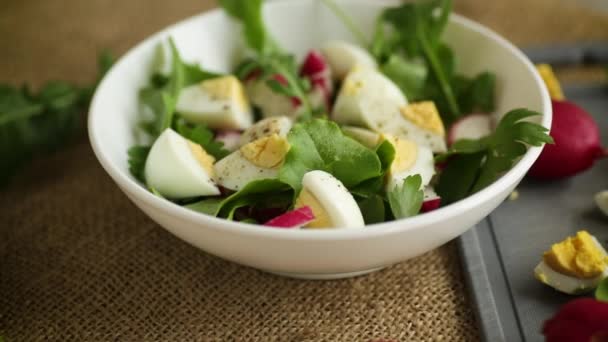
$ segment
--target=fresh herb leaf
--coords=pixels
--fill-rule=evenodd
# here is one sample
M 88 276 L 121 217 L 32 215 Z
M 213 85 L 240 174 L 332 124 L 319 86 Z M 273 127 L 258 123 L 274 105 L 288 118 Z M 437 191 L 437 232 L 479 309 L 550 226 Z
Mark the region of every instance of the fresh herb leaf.
M 393 145 L 389 141 L 384 141 L 376 148 L 376 152 L 381 164 L 381 173 L 377 176 L 364 181 L 349 190 L 351 193 L 360 197 L 367 198 L 372 197 L 377 194 L 384 194 L 385 177 L 386 173 L 391 166 L 396 152 Z
M 393 53 L 389 58 L 381 67 L 381 71 L 395 83 L 405 94 L 410 99 L 419 99 L 423 97 L 422 92 L 424 88 L 427 77 L 428 70 L 425 64 L 419 61 L 418 62 L 410 61 L 399 55 Z
M 366 225 L 377 223 L 385 222 L 385 208 L 384 201 L 382 197 L 378 195 L 374 195 L 360 200 L 357 203 L 362 213 Z
M 344 135 L 338 126 L 331 121 L 320 119 L 312 119 L 312 120 L 295 125 L 287 136 L 291 147 L 279 172 L 279 179 L 290 186 L 298 192 L 301 188 L 301 181 L 305 173 L 314 170 L 323 170 L 332 174 L 348 188 L 352 187 L 368 179 L 381 175 L 381 163 L 376 153 Z
M 287 184 L 275 179 L 264 179 L 251 182 L 242 189 L 224 200 L 221 205 L 219 212 L 219 216 L 229 219 L 233 219 L 235 211 L 239 208 L 255 204 L 261 201 L 265 201 L 274 196 L 280 196 L 289 202 L 293 197 L 293 192 Z
M 489 113 L 495 111 L 495 89 L 496 77 L 493 73 L 487 72 L 482 72 L 474 78 L 470 79 L 463 76 L 456 76 L 453 82 L 455 86 L 458 97 L 458 101 L 461 107 L 462 113 L 472 113 L 478 111 Z
M 278 47 L 267 30 L 264 23 L 262 13 L 263 0 L 218 0 L 219 5 L 231 16 L 239 20 L 242 24 L 246 42 L 251 49 L 262 55 L 272 54 L 280 51 Z
M 494 133 L 489 136 L 476 140 L 462 140 L 455 143 L 446 154 L 437 157 L 436 160 L 448 160 L 447 167 L 442 171 L 437 189 L 444 203 L 448 204 L 461 199 L 486 187 L 492 183 L 508 170 L 526 153 L 528 146 L 540 146 L 546 143 L 552 144 L 553 140 L 545 127 L 524 120 L 541 114 L 525 109 L 516 109 L 507 113 L 500 121 Z
M 424 195 L 423 191 L 420 190 L 422 183 L 422 179 L 420 175 L 415 175 L 413 176 L 409 176 L 404 180 L 402 184 L 397 186 L 387 193 L 388 200 L 393 214 L 396 219 L 400 219 L 410 217 L 418 214 L 422 206 Z
M 145 168 L 146 160 L 151 148 L 150 146 L 132 146 L 128 151 L 128 159 L 129 169 L 132 175 L 138 180 L 143 183 L 145 183 Z
M 78 131 L 81 113 L 86 108 L 97 84 L 108 69 L 107 65 L 112 59 L 103 54 L 100 58 L 100 72 L 93 85 L 82 87 L 61 81 L 51 81 L 44 85 L 37 93 L 33 93 L 25 86 L 19 88 L 6 84 L 0 84 L 0 186 L 8 182 L 11 176 L 26 162 L 36 155 L 52 151 L 65 143 Z
M 202 200 L 185 206 L 187 208 L 199 212 L 212 216 L 217 216 L 225 199 L 223 198 L 207 198 Z
M 172 38 L 168 41 L 171 57 L 171 71 L 167 76 L 156 73 L 151 77 L 150 85 L 141 89 L 139 95 L 140 103 L 151 111 L 153 115 L 153 119 L 140 122 L 139 126 L 153 138 L 159 136 L 163 131 L 171 126 L 174 120 L 175 108 L 179 97 L 179 93 L 184 87 L 217 77 L 222 75 L 204 70 L 199 65 L 186 63 L 182 58 Z
M 219 160 L 227 156 L 231 152 L 224 148 L 224 143 L 214 140 L 214 134 L 208 127 L 203 124 L 191 125 L 180 119 L 175 121 L 174 127 L 177 133 L 189 140 L 200 145 L 203 149 L 217 160 Z
M 598 301 L 607 302 L 608 302 L 608 278 L 604 278 L 599 284 L 595 291 L 595 297 Z

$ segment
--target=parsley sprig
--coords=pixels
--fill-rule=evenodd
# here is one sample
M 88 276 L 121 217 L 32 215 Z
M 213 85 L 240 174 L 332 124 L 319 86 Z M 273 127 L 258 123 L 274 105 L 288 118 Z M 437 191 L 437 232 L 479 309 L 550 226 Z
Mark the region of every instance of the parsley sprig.
M 446 153 L 435 158 L 439 162 L 447 161 L 446 167 L 441 173 L 437 191 L 445 205 L 461 199 L 486 187 L 492 183 L 513 166 L 526 152 L 529 146 L 540 146 L 547 143 L 552 144 L 553 140 L 545 127 L 535 123 L 524 120 L 541 114 L 525 109 L 516 109 L 509 112 L 502 118 L 492 135 L 475 140 L 465 139 L 457 141 Z

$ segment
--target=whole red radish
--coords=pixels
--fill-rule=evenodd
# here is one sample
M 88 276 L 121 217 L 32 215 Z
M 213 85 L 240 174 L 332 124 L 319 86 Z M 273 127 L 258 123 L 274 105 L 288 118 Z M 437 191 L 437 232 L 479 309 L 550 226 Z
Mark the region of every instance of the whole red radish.
M 540 156 L 529 172 L 530 176 L 540 179 L 557 179 L 569 177 L 591 168 L 596 160 L 606 156 L 607 152 L 601 145 L 599 129 L 594 119 L 582 108 L 571 102 L 552 100 L 553 120 L 550 134 L 556 142 L 552 145 L 546 145 Z

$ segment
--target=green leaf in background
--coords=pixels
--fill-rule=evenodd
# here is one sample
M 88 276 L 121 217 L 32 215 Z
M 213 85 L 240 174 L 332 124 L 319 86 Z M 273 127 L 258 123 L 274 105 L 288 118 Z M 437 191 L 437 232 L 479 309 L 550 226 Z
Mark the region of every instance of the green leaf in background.
M 385 208 L 384 201 L 382 197 L 378 195 L 371 195 L 373 196 L 356 201 L 362 213 L 366 225 L 377 223 L 385 222 Z
M 279 179 L 288 184 L 299 193 L 302 179 L 305 173 L 314 170 L 323 170 L 332 174 L 348 188 L 352 187 L 368 179 L 381 175 L 381 163 L 376 153 L 350 138 L 344 135 L 340 128 L 333 122 L 322 119 L 312 119 L 312 120 L 297 124 L 293 127 L 288 136 L 288 140 L 291 147 L 280 170 Z
M 395 83 L 404 93 L 408 99 L 419 99 L 423 97 L 422 92 L 424 88 L 427 77 L 428 69 L 424 63 L 410 61 L 399 55 L 394 54 L 389 57 L 388 61 L 381 66 L 381 71 Z
M 219 160 L 227 156 L 231 152 L 224 148 L 224 144 L 215 140 L 214 137 L 214 133 L 207 127 L 203 124 L 191 125 L 180 119 L 176 121 L 174 127 L 177 133 L 189 140 L 200 145 L 208 153 Z
M 247 45 L 252 49 L 262 55 L 276 53 L 279 49 L 267 30 L 264 23 L 262 13 L 263 0 L 218 0 L 219 5 L 231 16 L 240 21 L 243 26 L 243 31 Z
M 461 76 L 456 76 L 454 82 L 460 105 L 463 113 L 470 113 L 477 112 L 490 113 L 495 110 L 495 90 L 496 76 L 492 73 L 488 72 L 484 72 L 471 79 Z
M 598 301 L 607 302 L 608 302 L 608 278 L 604 278 L 599 284 L 595 291 L 595 297 Z
M 409 176 L 404 180 L 402 184 L 397 186 L 387 193 L 387 197 L 393 214 L 396 219 L 401 219 L 413 216 L 419 213 L 422 206 L 424 195 L 423 191 L 420 190 L 422 183 L 422 179 L 420 175 L 415 175 L 413 176 Z
M 0 186 L 6 184 L 19 167 L 36 155 L 50 152 L 62 145 L 73 136 L 80 126 L 80 116 L 87 106 L 97 84 L 109 68 L 108 65 L 114 60 L 106 54 L 101 54 L 99 63 L 100 67 L 99 74 L 92 86 L 80 87 L 64 81 L 51 81 L 41 87 L 38 93 L 32 93 L 26 86 L 19 88 L 6 84 L 0 84 Z
M 143 183 L 146 183 L 145 178 L 145 168 L 146 160 L 151 148 L 150 146 L 132 146 L 128 151 L 128 159 L 129 169 L 132 175 L 138 180 Z
M 483 160 L 486 154 L 485 150 L 480 152 L 469 154 L 463 154 L 457 155 L 449 159 L 445 168 L 441 173 L 436 190 L 437 194 L 441 197 L 442 205 L 450 204 L 468 196 L 478 177 Z

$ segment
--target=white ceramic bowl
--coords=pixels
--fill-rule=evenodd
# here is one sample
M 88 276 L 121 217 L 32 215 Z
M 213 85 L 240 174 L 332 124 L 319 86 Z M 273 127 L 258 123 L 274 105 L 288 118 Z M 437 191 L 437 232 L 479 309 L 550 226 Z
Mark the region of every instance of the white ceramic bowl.
M 294 277 L 326 279 L 352 276 L 372 271 L 425 253 L 455 238 L 480 221 L 499 205 L 517 185 L 541 152 L 541 148 L 531 148 L 516 166 L 489 187 L 461 201 L 435 211 L 404 220 L 369 226 L 362 230 L 281 230 L 227 221 L 194 212 L 154 196 L 134 179 L 128 171 L 126 150 L 136 142 L 135 125 L 138 115 L 138 90 L 147 83 L 151 73 L 156 46 L 171 35 L 186 60 L 200 62 L 208 70 L 229 71 L 241 58 L 243 50 L 239 27 L 218 9 L 188 19 L 153 35 L 127 53 L 112 69 L 100 85 L 93 99 L 89 115 L 89 135 L 95 153 L 104 168 L 129 198 L 156 222 L 183 240 L 207 252 L 225 259 L 267 271 Z M 489 29 L 457 15 L 453 15 L 444 38 L 453 47 L 459 61 L 458 70 L 466 74 L 489 70 L 497 74 L 497 112 L 502 113 L 519 106 L 542 112 L 541 123 L 550 128 L 551 118 L 550 99 L 534 67 L 518 49 Z M 263 12 L 270 29 L 281 45 L 301 58 L 309 48 L 318 47 L 329 39 L 354 40 L 341 23 L 318 0 L 284 0 L 268 3 Z M 374 20 L 382 8 L 395 1 L 346 1 L 338 1 L 364 31 L 372 33 Z

